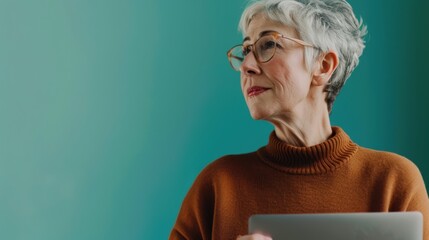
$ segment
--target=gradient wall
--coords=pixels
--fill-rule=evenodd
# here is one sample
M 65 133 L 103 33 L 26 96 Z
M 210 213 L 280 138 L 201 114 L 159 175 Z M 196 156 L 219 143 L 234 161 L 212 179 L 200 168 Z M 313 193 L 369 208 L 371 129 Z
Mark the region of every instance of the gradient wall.
M 222 155 L 252 151 L 267 143 L 271 125 L 251 120 L 240 91 L 238 74 L 230 69 L 225 54 L 228 48 L 242 40 L 237 30 L 237 23 L 245 2 L 241 0 L 200 1 L 110 0 L 0 0 L 0 239 L 166 239 L 174 222 L 183 198 L 196 176 L 205 165 Z M 419 166 L 425 179 L 429 184 L 429 165 L 426 152 L 429 129 L 428 89 L 429 19 L 426 15 L 429 5 L 427 1 L 353 0 L 352 5 L 368 26 L 367 46 L 360 65 L 349 80 L 334 106 L 332 117 L 333 124 L 342 126 L 356 142 L 363 146 L 396 152 L 410 158 Z

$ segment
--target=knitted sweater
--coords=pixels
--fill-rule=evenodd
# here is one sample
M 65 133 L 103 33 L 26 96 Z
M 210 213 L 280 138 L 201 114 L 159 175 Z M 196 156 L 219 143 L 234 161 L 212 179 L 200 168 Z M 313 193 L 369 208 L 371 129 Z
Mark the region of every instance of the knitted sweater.
M 429 202 L 423 179 L 417 167 L 409 160 L 396 154 L 366 149 L 355 144 L 341 128 L 333 127 L 333 135 L 326 142 L 310 147 L 297 147 L 288 145 L 277 138 L 274 132 L 270 135 L 268 144 L 257 151 L 246 154 L 225 156 L 211 163 L 200 173 L 184 200 L 176 222 L 170 236 L 170 240 L 183 239 L 194 240 L 205 239 L 228 240 L 247 233 L 248 218 L 254 214 L 319 213 L 346 212 L 379 212 L 402 211 L 421 211 L 424 217 L 424 240 L 429 240 Z

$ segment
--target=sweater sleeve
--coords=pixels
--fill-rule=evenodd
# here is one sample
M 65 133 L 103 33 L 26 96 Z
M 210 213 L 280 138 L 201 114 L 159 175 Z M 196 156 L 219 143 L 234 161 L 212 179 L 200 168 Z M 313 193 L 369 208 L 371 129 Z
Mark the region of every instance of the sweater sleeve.
M 429 200 L 427 191 L 423 179 L 419 170 L 415 166 L 413 173 L 414 174 L 412 184 L 410 187 L 410 199 L 406 211 L 417 211 L 422 213 L 423 217 L 423 232 L 424 240 L 429 240 Z
M 200 173 L 187 194 L 183 202 L 175 224 L 170 235 L 169 240 L 193 240 L 198 239 L 205 240 L 211 239 L 213 220 L 214 198 L 214 189 L 211 177 L 210 170 L 206 169 Z
M 386 166 L 393 174 L 395 184 L 391 186 L 393 187 L 391 207 L 388 211 L 414 211 L 421 212 L 423 216 L 423 240 L 429 240 L 429 200 L 428 195 L 423 178 L 417 166 L 410 160 L 398 155 L 391 155 L 390 159 L 394 159 L 389 162 L 393 164 Z

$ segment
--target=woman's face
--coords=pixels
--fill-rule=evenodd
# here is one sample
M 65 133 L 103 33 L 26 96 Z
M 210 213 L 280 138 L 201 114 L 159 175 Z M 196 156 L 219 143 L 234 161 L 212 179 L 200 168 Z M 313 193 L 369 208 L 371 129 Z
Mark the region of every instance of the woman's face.
M 306 67 L 304 57 L 304 47 L 292 41 L 282 38 L 277 42 L 280 46 L 271 60 L 265 63 L 261 63 L 257 62 L 253 53 L 249 53 L 243 61 L 241 68 L 241 86 L 243 94 L 251 115 L 255 119 L 261 119 L 270 120 L 282 117 L 287 117 L 297 111 L 305 111 L 306 105 L 310 97 L 309 93 L 312 77 L 311 72 Z M 248 27 L 243 45 L 246 46 L 253 43 L 260 38 L 263 32 L 274 31 L 289 37 L 298 38 L 297 34 L 293 29 L 282 24 L 266 19 L 264 15 L 258 14 L 253 19 Z

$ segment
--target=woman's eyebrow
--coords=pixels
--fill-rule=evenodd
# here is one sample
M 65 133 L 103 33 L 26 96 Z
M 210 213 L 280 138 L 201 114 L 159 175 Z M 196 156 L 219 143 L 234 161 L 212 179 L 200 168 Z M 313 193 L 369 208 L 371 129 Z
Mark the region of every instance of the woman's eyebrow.
M 277 33 L 277 31 L 271 30 L 267 30 L 265 31 L 261 31 L 263 32 L 259 33 L 259 38 L 263 36 L 274 32 Z M 251 38 L 247 36 L 243 39 L 243 44 L 245 41 L 249 41 L 250 39 Z
M 250 40 L 250 36 L 249 38 L 248 36 L 244 38 L 242 42 L 244 43 L 245 41 L 249 41 Z

